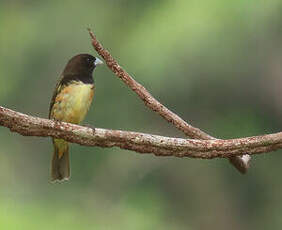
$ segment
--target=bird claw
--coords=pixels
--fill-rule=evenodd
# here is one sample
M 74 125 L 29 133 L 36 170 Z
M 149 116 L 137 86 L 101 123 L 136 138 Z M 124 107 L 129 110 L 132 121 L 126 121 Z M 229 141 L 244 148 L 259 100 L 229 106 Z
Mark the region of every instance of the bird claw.
M 81 126 L 88 128 L 89 128 L 93 130 L 93 134 L 95 131 L 95 127 L 89 124 L 86 124 Z

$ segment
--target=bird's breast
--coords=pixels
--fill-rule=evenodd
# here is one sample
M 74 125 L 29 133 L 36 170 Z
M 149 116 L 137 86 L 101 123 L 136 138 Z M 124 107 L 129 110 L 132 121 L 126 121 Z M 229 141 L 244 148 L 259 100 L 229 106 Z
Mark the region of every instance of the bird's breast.
M 83 120 L 87 113 L 93 98 L 94 94 L 94 84 L 87 84 L 80 82 L 74 82 L 61 89 L 61 90 L 56 97 L 55 102 L 52 109 L 51 116 L 57 120 L 78 124 Z

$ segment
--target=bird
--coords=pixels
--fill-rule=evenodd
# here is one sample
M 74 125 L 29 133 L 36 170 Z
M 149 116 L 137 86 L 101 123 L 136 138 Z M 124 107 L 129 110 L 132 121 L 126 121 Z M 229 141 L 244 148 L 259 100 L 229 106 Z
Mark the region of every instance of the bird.
M 49 109 L 49 119 L 77 124 L 83 121 L 88 111 L 93 99 L 95 86 L 93 76 L 93 72 L 96 66 L 104 63 L 100 59 L 89 54 L 78 54 L 71 58 L 66 65 L 56 85 L 51 101 Z M 54 150 L 51 165 L 51 182 L 54 182 L 68 180 L 70 176 L 69 147 L 68 142 L 62 139 L 52 138 Z

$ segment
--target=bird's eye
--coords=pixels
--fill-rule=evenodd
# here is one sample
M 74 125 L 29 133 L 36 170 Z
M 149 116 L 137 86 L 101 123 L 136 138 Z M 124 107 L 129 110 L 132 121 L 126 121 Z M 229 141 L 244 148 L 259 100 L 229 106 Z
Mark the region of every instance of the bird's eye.
M 93 65 L 93 60 L 92 60 L 89 58 L 86 59 L 88 65 L 91 66 Z

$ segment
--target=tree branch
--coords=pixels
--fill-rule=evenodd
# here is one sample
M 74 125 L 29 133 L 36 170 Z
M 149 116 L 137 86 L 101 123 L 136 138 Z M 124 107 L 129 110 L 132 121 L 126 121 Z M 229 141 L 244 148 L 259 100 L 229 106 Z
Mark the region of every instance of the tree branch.
M 143 86 L 132 78 L 118 63 L 112 56 L 109 51 L 105 49 L 102 45 L 97 39 L 93 32 L 89 28 L 88 30 L 91 37 L 93 47 L 104 60 L 111 71 L 118 77 L 130 88 L 142 99 L 146 106 L 156 112 L 166 120 L 174 125 L 178 129 L 182 131 L 185 135 L 191 138 L 197 139 L 208 140 L 219 140 L 209 135 L 201 130 L 190 125 L 181 118 L 176 114 L 171 111 L 154 98 Z M 247 153 L 246 155 L 242 156 L 233 157 L 229 158 L 230 162 L 242 173 L 246 173 L 249 167 L 250 157 Z
M 141 153 L 152 153 L 157 156 L 165 156 L 186 157 L 207 159 L 218 158 L 223 158 L 239 156 L 244 152 L 251 154 L 257 154 L 269 152 L 282 148 L 282 132 L 267 135 L 236 139 L 224 140 L 202 140 L 175 138 L 161 136 L 141 133 L 117 130 L 112 130 L 97 128 L 93 129 L 68 123 L 55 121 L 26 115 L 0 106 L 0 125 L 9 128 L 12 132 L 16 132 L 25 136 L 33 136 L 62 138 L 70 142 L 86 146 L 113 147 L 119 147 L 122 149 L 132 150 Z

